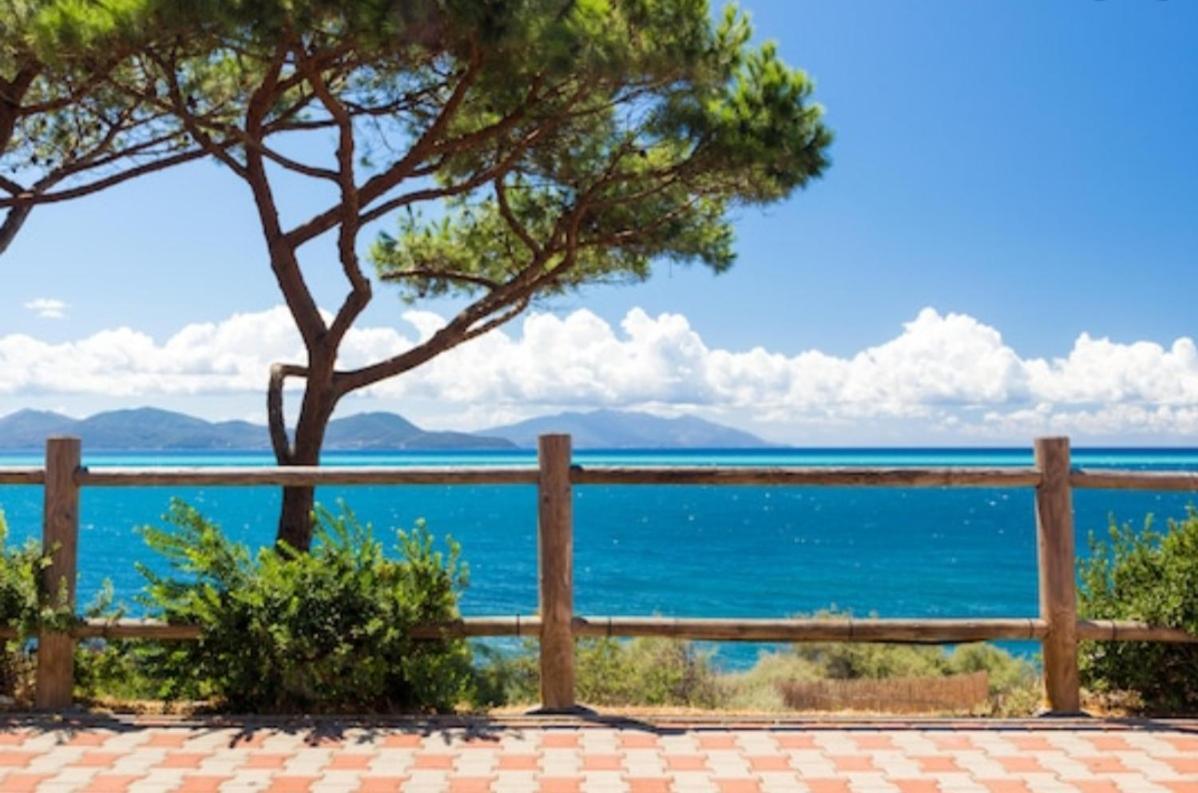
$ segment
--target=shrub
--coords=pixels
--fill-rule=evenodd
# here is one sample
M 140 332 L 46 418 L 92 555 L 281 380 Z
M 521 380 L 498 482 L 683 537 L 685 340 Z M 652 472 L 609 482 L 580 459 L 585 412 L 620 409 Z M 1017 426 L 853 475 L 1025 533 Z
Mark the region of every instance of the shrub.
M 456 619 L 458 594 L 467 581 L 457 545 L 450 542 L 447 555 L 437 551 L 422 522 L 410 533 L 398 532 L 398 559 L 386 558 L 382 543 L 346 509 L 336 515 L 318 508 L 315 541 L 309 554 L 267 547 L 254 554 L 243 544 L 233 542 L 192 507 L 174 501 L 166 518 L 171 528 L 142 528 L 146 543 L 165 558 L 172 572 L 164 576 L 140 565 L 147 584 L 141 599 L 152 615 L 172 623 L 198 623 L 203 637 L 195 642 L 115 644 L 86 661 L 84 681 L 89 688 L 170 699 L 208 699 L 229 710 L 256 711 L 451 709 L 472 693 L 469 647 L 462 641 L 413 641 L 409 631 L 416 623 Z
M 987 711 L 995 715 L 1018 715 L 1034 712 L 1039 701 L 1039 682 L 1032 664 L 990 644 L 980 643 L 961 644 L 948 651 L 940 647 L 893 644 L 818 643 L 796 644 L 780 652 L 764 653 L 752 669 L 727 678 L 729 704 L 736 708 L 767 710 L 785 709 L 782 689 L 788 684 L 830 680 L 875 680 L 936 678 L 985 671 L 988 675 L 989 700 Z
M 910 677 L 930 678 L 984 671 L 988 673 L 990 695 L 987 712 L 997 715 L 1024 715 L 1035 711 L 1041 695 L 1036 671 L 1030 663 L 988 644 L 963 644 L 949 652 L 937 647 L 824 643 L 795 645 L 783 651 L 762 653 L 751 670 L 723 675 L 714 666 L 710 655 L 691 642 L 660 638 L 579 640 L 576 655 L 576 682 L 579 700 L 597 706 L 679 706 L 747 711 L 785 711 L 782 689 L 786 684 L 831 679 L 886 679 Z M 479 670 L 493 704 L 530 704 L 539 701 L 536 643 L 526 643 L 520 653 L 492 653 L 489 663 Z
M 659 638 L 638 638 L 629 640 L 603 639 L 580 639 L 576 644 L 575 667 L 577 700 L 593 705 L 612 706 L 681 706 L 701 708 L 712 708 L 720 706 L 721 690 L 709 653 L 699 650 L 693 643 Z M 539 701 L 539 678 L 536 645 L 529 643 L 517 654 L 494 654 L 489 663 L 480 670 L 480 677 L 487 682 L 494 703 L 529 704 Z
M 809 660 L 822 670 L 823 676 L 832 679 L 879 679 L 895 677 L 936 677 L 947 673 L 947 656 L 941 647 L 895 644 L 835 643 L 820 643 L 796 644 L 791 650 L 796 656 Z
M 1140 533 L 1129 524 L 1120 525 L 1112 519 L 1107 540 L 1090 537 L 1091 554 L 1080 565 L 1079 609 L 1083 617 L 1095 619 L 1134 619 L 1198 633 L 1198 511 L 1191 507 L 1183 520 L 1169 520 L 1167 532 L 1156 532 L 1150 515 Z M 1087 686 L 1100 693 L 1124 691 L 1136 692 L 1147 709 L 1174 712 L 1198 708 L 1198 645 L 1142 642 L 1085 642 L 1081 648 L 1082 677 Z
M 16 629 L 21 638 L 5 641 L 0 654 L 0 695 L 24 700 L 30 689 L 32 671 L 28 637 L 36 633 L 40 625 L 63 627 L 71 620 L 70 610 L 65 607 L 65 591 L 52 598 L 43 595 L 40 586 L 40 577 L 50 561 L 36 540 L 31 538 L 18 547 L 8 544 L 8 530 L 4 515 L 0 510 L 0 626 Z
M 603 705 L 681 706 L 710 708 L 718 705 L 717 673 L 711 664 L 711 653 L 698 649 L 694 643 L 658 638 L 638 638 L 627 641 L 606 638 L 580 643 L 576 681 L 579 697 L 582 701 Z
M 42 615 L 43 600 L 40 595 L 39 584 L 40 575 L 49 562 L 36 541 L 31 539 L 17 548 L 8 544 L 8 529 L 3 512 L 0 512 L 0 625 L 17 629 L 24 635 L 32 634 L 36 630 Z

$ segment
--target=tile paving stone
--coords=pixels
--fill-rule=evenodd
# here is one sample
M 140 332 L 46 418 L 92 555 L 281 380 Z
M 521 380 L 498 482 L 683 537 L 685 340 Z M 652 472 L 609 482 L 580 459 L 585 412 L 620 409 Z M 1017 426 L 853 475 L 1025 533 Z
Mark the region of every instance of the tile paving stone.
M 598 771 L 585 771 L 581 774 L 582 780 L 582 790 L 586 793 L 594 792 L 611 793 L 625 790 L 624 774 L 620 771 L 613 771 L 602 770 Z
M 158 789 L 164 791 L 168 790 L 172 793 L 218 793 L 222 785 L 233 777 L 218 775 L 192 775 L 183 777 L 176 787 L 170 788 L 163 787 Z
M 140 778 L 138 775 L 110 774 L 96 775 L 83 789 L 81 793 L 126 793 L 131 784 Z
M 310 790 L 327 793 L 466 793 L 485 790 L 489 793 L 648 793 L 662 791 L 789 793 L 1198 793 L 1198 722 L 1130 727 L 1104 722 L 962 725 L 892 722 L 893 726 L 777 725 L 680 724 L 656 727 L 644 722 L 624 730 L 609 724 L 541 727 L 534 722 L 481 724 L 479 728 L 358 727 L 344 730 L 263 723 L 243 728 L 219 725 L 141 726 L 135 720 L 117 729 L 56 729 L 53 723 L 0 726 L 0 793 L 86 793 L 254 793 Z
M 388 776 L 363 776 L 360 781 L 357 789 L 357 793 L 399 793 L 402 789 L 403 785 L 406 781 L 406 777 Z
M 706 765 L 716 777 L 725 778 L 741 777 L 747 775 L 749 771 L 749 764 L 742 753 L 734 748 L 729 749 L 713 749 L 706 751 Z
M 495 793 L 524 793 L 536 789 L 540 775 L 536 772 L 528 771 L 512 771 L 498 774 L 492 788 Z
M 761 773 L 757 776 L 761 781 L 763 793 L 806 793 L 807 787 L 801 782 L 796 774 L 766 771 Z
M 813 793 L 850 793 L 849 785 L 849 781 L 844 778 L 828 777 L 830 778 L 811 778 L 804 780 L 806 787 Z
M 655 734 L 637 731 L 625 731 L 618 735 L 618 743 L 621 749 L 625 750 L 638 749 L 657 749 L 660 745 L 659 739 Z
M 672 789 L 672 783 L 669 778 L 661 777 L 635 777 L 631 776 L 626 779 L 629 793 L 671 793 Z
M 714 793 L 718 790 L 709 773 L 697 771 L 674 771 L 669 773 L 672 779 L 672 788 L 676 791 L 695 791 L 695 793 Z

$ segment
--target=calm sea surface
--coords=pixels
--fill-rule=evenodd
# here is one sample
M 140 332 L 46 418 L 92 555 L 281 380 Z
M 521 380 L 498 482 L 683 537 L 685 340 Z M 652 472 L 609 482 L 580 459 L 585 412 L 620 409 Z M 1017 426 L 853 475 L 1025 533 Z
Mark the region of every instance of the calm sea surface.
M 1033 616 L 1037 609 L 1033 502 L 1031 489 L 893 489 L 748 487 L 580 486 L 575 488 L 575 608 L 581 614 L 780 617 L 832 607 L 888 617 L 980 617 Z M 529 614 L 536 608 L 536 492 L 529 486 L 322 487 L 317 498 L 328 506 L 342 498 L 381 535 L 425 517 L 434 535 L 450 534 L 461 543 L 472 576 L 462 604 L 466 614 Z M 272 542 L 279 494 L 275 488 L 88 488 L 82 492 L 79 599 L 84 603 L 108 578 L 121 599 L 130 600 L 141 584 L 134 561 L 155 562 L 133 529 L 158 522 L 172 496 L 183 498 L 220 523 L 229 535 L 254 545 Z M 824 450 L 578 452 L 577 464 L 682 465 L 1030 466 L 1029 449 L 914 450 L 852 449 Z M 1076 490 L 1075 503 L 1079 553 L 1084 554 L 1090 532 L 1104 533 L 1110 518 L 1140 524 L 1149 512 L 1162 519 L 1183 516 L 1194 495 Z M 360 453 L 327 455 L 326 465 L 527 465 L 536 462 L 533 453 Z M 1198 450 L 1081 449 L 1074 452 L 1074 465 L 1091 468 L 1198 470 Z M 95 454 L 84 459 L 87 465 L 271 465 L 266 456 L 237 454 Z M 0 502 L 15 540 L 38 535 L 41 516 L 41 488 L 0 486 Z M 719 649 L 719 659 L 730 668 L 750 664 L 758 648 L 727 644 Z M 38 456 L 0 455 L 0 465 L 40 465 Z

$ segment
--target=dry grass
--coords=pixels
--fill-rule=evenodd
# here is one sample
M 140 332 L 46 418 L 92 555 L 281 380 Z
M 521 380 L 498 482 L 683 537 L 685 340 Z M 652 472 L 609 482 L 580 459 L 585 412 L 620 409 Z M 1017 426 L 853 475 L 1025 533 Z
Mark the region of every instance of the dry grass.
M 879 679 L 823 680 L 781 683 L 779 687 L 786 706 L 792 710 L 805 711 L 875 711 L 897 713 L 973 712 L 984 707 L 989 696 L 989 676 L 986 671 L 934 677 L 900 677 Z

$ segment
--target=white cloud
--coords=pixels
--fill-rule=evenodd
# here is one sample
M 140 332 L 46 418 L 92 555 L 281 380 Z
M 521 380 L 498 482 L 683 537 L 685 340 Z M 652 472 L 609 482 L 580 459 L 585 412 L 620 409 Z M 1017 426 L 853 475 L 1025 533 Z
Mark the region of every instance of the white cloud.
M 36 314 L 39 318 L 48 319 L 61 319 L 65 318 L 65 314 L 68 304 L 61 300 L 49 298 L 37 298 L 24 303 L 24 308 Z
M 994 329 L 971 316 L 924 309 L 891 339 L 843 358 L 811 349 L 792 356 L 759 348 L 736 351 L 709 347 L 684 316 L 631 310 L 617 328 L 585 309 L 562 316 L 536 313 L 440 357 L 412 373 L 378 386 L 352 406 L 420 412 L 430 424 L 475 426 L 565 407 L 601 406 L 695 413 L 747 426 L 779 439 L 820 438 L 918 442 L 950 438 L 1025 441 L 1036 432 L 1066 432 L 1080 437 L 1176 440 L 1198 435 L 1198 349 L 1189 337 L 1165 346 L 1148 340 L 1125 344 L 1081 334 L 1063 357 L 1023 358 Z M 303 348 L 284 307 L 234 316 L 220 322 L 189 325 L 161 343 L 131 328 L 115 328 L 69 343 L 49 343 L 24 335 L 0 336 L 0 393 L 7 401 L 37 395 L 100 395 L 142 400 L 200 395 L 240 394 L 259 399 L 272 361 L 303 362 Z M 406 329 L 375 327 L 354 330 L 346 337 L 341 364 L 354 367 L 400 352 L 432 334 L 445 320 L 429 311 L 405 313 Z

